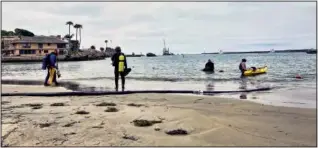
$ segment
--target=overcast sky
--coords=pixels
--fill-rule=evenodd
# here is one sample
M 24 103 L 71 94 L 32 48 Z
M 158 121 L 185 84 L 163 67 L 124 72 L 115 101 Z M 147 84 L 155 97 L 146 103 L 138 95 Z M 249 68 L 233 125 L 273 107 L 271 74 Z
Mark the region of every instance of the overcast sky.
M 123 2 L 86 2 L 82 3 L 76 2 L 29 2 L 25 3 L 19 2 L 2 2 L 2 29 L 9 30 L 13 30 L 16 28 L 23 28 L 31 31 L 38 35 L 55 35 L 59 34 L 64 35 L 68 33 L 68 26 L 64 24 L 68 21 L 72 21 L 83 25 L 82 36 L 82 46 L 87 48 L 94 44 L 99 50 L 99 47 L 105 47 L 104 39 L 112 40 L 111 46 L 121 45 L 125 53 L 153 52 L 158 54 L 162 52 L 164 37 L 171 51 L 177 53 L 193 53 L 225 51 L 241 51 L 278 49 L 303 48 L 316 48 L 316 6 L 315 2 L 236 2 L 229 3 L 223 2 Z M 75 35 L 75 29 L 71 30 Z

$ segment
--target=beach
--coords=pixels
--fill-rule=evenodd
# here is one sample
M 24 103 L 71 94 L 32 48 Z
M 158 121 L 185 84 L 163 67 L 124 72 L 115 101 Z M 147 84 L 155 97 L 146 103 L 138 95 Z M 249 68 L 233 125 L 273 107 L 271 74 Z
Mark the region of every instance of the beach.
M 4 145 L 11 146 L 316 146 L 316 108 L 303 108 L 274 106 L 242 100 L 223 97 L 185 95 L 173 94 L 132 94 L 130 95 L 88 96 L 54 97 L 2 97 L 2 138 Z M 57 92 L 70 91 L 63 88 L 57 87 L 53 88 L 51 87 L 19 85 L 2 85 L 2 93 L 13 92 Z M 132 122 L 135 120 L 141 120 L 158 121 L 152 125 L 144 127 L 138 127 Z M 187 131 L 187 135 L 171 135 L 167 134 L 168 131 L 180 129 Z M 115 112 L 104 112 L 109 108 L 116 108 Z M 107 105 L 97 105 L 104 102 Z

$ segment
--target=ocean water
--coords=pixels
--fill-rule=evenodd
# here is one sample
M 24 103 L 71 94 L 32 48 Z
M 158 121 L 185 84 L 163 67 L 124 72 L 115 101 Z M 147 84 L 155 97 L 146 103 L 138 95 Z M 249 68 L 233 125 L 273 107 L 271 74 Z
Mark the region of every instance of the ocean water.
M 171 90 L 238 90 L 245 86 L 246 89 L 273 86 L 273 90 L 266 92 L 261 92 L 245 94 L 222 94 L 222 96 L 226 96 L 234 98 L 241 98 L 238 96 L 247 95 L 247 100 L 276 105 L 280 105 L 302 107 L 316 107 L 316 55 L 301 53 L 271 53 L 267 54 L 239 54 L 195 55 L 184 55 L 149 57 L 127 57 L 128 67 L 132 67 L 132 72 L 126 77 L 126 90 L 156 90 L 160 89 Z M 108 58 L 104 60 L 94 61 L 70 62 L 60 62 L 59 65 L 62 76 L 60 81 L 69 81 L 78 83 L 84 88 L 94 88 L 94 90 L 113 90 L 114 86 L 114 71 L 111 65 L 111 60 Z M 47 71 L 41 70 L 41 63 L 2 63 L 2 80 L 44 80 Z M 253 77 L 249 77 L 243 81 L 240 78 L 240 73 L 238 66 L 242 58 L 247 58 L 247 67 L 256 66 L 254 67 L 268 66 L 268 73 L 266 74 Z M 216 73 L 210 74 L 201 71 L 208 59 L 211 59 L 215 64 Z M 296 74 L 302 75 L 303 79 L 295 79 Z M 222 69 L 224 72 L 217 72 Z

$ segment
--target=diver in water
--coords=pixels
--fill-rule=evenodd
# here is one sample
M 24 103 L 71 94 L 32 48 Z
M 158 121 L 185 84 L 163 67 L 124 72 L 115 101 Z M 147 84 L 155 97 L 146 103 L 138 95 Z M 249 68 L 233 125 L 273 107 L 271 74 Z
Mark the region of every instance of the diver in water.
M 114 66 L 115 82 L 115 88 L 117 92 L 118 90 L 118 83 L 119 75 L 121 76 L 122 84 L 122 91 L 124 91 L 125 87 L 125 71 L 127 68 L 126 56 L 121 52 L 121 49 L 118 45 L 115 49 L 116 53 L 112 56 L 111 61 L 112 59 L 112 65 Z
M 205 68 L 203 68 L 207 71 L 215 72 L 214 71 L 214 63 L 209 59 L 207 63 L 205 64 Z
M 242 60 L 239 66 L 239 70 L 241 71 L 241 77 L 244 77 L 244 72 L 247 70 L 246 65 L 247 60 L 246 59 L 242 59 Z

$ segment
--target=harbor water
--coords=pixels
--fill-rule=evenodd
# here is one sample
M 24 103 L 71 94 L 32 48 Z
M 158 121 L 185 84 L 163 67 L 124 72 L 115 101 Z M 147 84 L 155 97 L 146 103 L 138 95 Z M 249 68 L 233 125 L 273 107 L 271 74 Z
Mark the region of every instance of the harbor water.
M 156 57 L 127 57 L 128 67 L 133 69 L 126 79 L 126 90 L 211 90 L 232 90 L 249 89 L 263 87 L 272 87 L 273 90 L 265 92 L 257 92 L 245 94 L 224 94 L 216 96 L 230 97 L 234 99 L 244 99 L 261 103 L 297 107 L 303 107 L 316 108 L 316 55 L 303 53 L 270 53 L 266 54 L 211 54 L 189 55 L 160 56 Z M 60 62 L 59 66 L 62 76 L 58 81 L 68 81 L 78 83 L 83 88 L 92 88 L 96 91 L 103 90 L 114 90 L 114 71 L 109 58 L 104 60 L 73 62 Z M 41 63 L 2 63 L 2 80 L 38 80 L 43 81 L 47 72 L 41 69 Z M 267 74 L 257 76 L 248 78 L 242 81 L 238 67 L 242 58 L 247 58 L 247 67 L 258 67 L 267 66 L 268 70 Z M 211 74 L 201 71 L 209 58 L 215 63 L 215 73 Z M 295 79 L 298 74 L 302 76 L 302 79 Z M 218 72 L 221 70 L 225 72 Z

